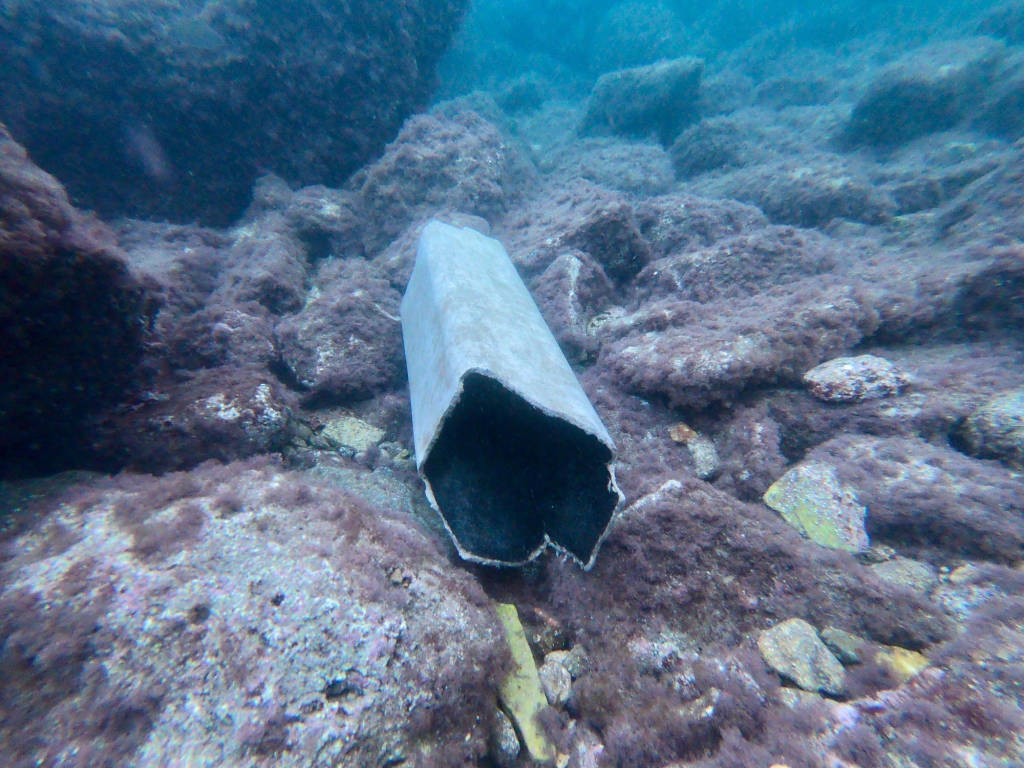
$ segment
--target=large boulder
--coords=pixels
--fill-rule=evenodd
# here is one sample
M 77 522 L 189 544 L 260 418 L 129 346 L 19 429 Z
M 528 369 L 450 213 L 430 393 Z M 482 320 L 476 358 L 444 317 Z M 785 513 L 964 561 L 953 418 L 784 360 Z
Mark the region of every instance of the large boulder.
M 580 179 L 562 186 L 551 186 L 528 205 L 518 209 L 502 223 L 509 234 L 507 240 L 509 253 L 520 271 L 531 277 L 545 269 L 562 253 L 577 249 L 591 256 L 613 280 L 624 282 L 633 277 L 650 259 L 650 249 L 640 232 L 633 207 L 625 196 Z
M 320 272 L 318 294 L 299 312 L 281 321 L 276 328 L 283 362 L 291 378 L 307 395 L 307 401 L 349 401 L 378 394 L 401 380 L 404 373 L 402 340 L 398 316 L 400 296 L 374 267 L 363 261 L 327 263 Z
M 852 145 L 893 146 L 925 134 L 950 128 L 959 122 L 977 102 L 992 78 L 1003 52 L 1001 46 L 988 38 L 977 38 L 930 45 L 909 54 L 885 68 L 874 79 L 854 107 L 851 117 L 843 132 L 843 140 Z
M 740 302 L 725 297 L 702 304 L 673 298 L 645 302 L 637 311 L 606 321 L 599 331 L 602 345 L 598 365 L 623 389 L 646 397 L 660 397 L 674 407 L 703 408 L 713 403 L 732 402 L 745 388 L 797 381 L 808 368 L 854 346 L 878 327 L 878 313 L 855 286 L 837 284 L 833 278 L 806 278 L 784 287 L 778 287 L 751 295 Z
M 490 220 L 504 212 L 510 202 L 521 193 L 525 184 L 533 180 L 534 170 L 512 143 L 506 140 L 496 126 L 475 112 L 451 105 L 450 114 L 437 110 L 410 118 L 380 158 L 357 174 L 351 181 L 364 205 L 366 220 L 373 228 L 365 239 L 369 252 L 385 247 L 413 221 L 433 216 L 440 212 L 460 211 Z
M 652 136 L 665 144 L 670 143 L 683 127 L 695 119 L 701 78 L 704 68 L 704 62 L 691 56 L 603 74 L 597 81 L 590 95 L 580 129 L 582 133 L 605 134 L 645 137 Z
M 0 475 L 16 470 L 29 472 L 60 467 L 83 445 L 85 420 L 118 399 L 136 381 L 136 370 L 153 310 L 142 284 L 131 275 L 110 229 L 73 208 L 60 182 L 36 166 L 0 123 L 0 351 Z
M 758 206 L 772 222 L 807 227 L 824 227 L 837 218 L 872 224 L 882 223 L 891 215 L 893 204 L 884 191 L 875 186 L 867 168 L 852 158 L 843 158 L 830 153 L 811 150 L 803 154 L 787 156 L 762 163 L 738 168 L 706 181 L 697 187 L 700 193 L 709 197 L 726 197 Z
M 66 766 L 269 765 L 475 765 L 483 756 L 506 651 L 500 628 L 484 592 L 468 573 L 452 568 L 431 537 L 409 516 L 303 474 L 283 472 L 265 460 L 152 477 L 125 474 L 59 495 L 36 494 L 37 526 L 16 538 L 0 570 L 0 666 L 5 680 L 0 721 L 0 762 L 6 765 L 50 764 Z
M 982 557 L 1011 564 L 1019 562 L 1024 551 L 1024 501 L 1024 484 L 1003 466 L 971 459 L 947 447 L 934 446 L 919 439 L 898 437 L 880 438 L 858 435 L 843 435 L 820 445 L 809 454 L 811 460 L 831 463 L 837 470 L 840 480 L 854 489 L 858 500 L 869 508 L 867 530 L 875 539 L 918 550 L 924 555 L 940 558 L 948 552 L 958 557 Z
M 428 99 L 434 68 L 466 6 L 465 0 L 401 0 L 387 3 L 302 0 L 286 4 L 247 1 L 165 3 L 158 0 L 82 0 L 57 5 L 31 0 L 7 5 L 0 19 L 0 68 L 5 74 L 0 106 L 14 133 L 43 165 L 66 183 L 76 199 L 106 214 L 127 214 L 224 223 L 234 218 L 246 205 L 253 180 L 261 169 L 271 169 L 295 182 L 337 184 L 383 149 L 405 118 Z

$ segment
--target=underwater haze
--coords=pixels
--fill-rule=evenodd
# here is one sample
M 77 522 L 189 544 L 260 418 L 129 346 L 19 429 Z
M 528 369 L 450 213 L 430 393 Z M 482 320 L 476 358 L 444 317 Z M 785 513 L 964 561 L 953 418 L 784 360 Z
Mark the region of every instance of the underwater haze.
M 589 768 L 998 768 L 1024 765 L 1024 1 L 471 0 L 0 0 L 0 766 L 123 766 Z

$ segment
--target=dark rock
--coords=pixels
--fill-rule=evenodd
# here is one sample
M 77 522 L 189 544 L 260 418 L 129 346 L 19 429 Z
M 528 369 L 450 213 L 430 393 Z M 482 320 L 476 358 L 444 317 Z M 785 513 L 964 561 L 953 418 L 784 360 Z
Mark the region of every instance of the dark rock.
M 210 296 L 221 284 L 222 276 L 230 267 L 230 249 L 233 239 L 222 231 L 188 225 L 178 225 L 122 219 L 118 224 L 117 237 L 133 269 L 151 284 L 160 304 L 160 312 L 157 319 L 158 334 L 160 328 L 204 307 Z
M 299 239 L 283 231 L 283 222 L 273 216 L 269 216 L 236 230 L 236 238 L 227 256 L 229 267 L 221 278 L 221 285 L 211 300 L 232 304 L 253 302 L 260 305 L 273 315 L 280 315 L 297 311 L 303 306 L 307 290 L 308 258 L 305 248 Z
M 683 127 L 695 119 L 700 81 L 704 66 L 701 60 L 693 58 L 679 58 L 642 67 L 617 71 L 602 75 L 597 81 L 590 95 L 580 129 L 581 133 L 607 133 L 624 136 L 653 137 L 665 144 L 669 144 Z
M 966 116 L 989 84 L 1002 55 L 1002 47 L 987 37 L 931 44 L 909 54 L 886 68 L 876 77 L 856 104 L 842 135 L 843 140 L 851 145 L 890 146 L 900 144 L 921 135 L 951 128 Z
M 1011 67 L 1007 67 L 1006 76 L 998 81 L 992 88 L 988 98 L 981 109 L 976 122 L 992 134 L 1012 141 L 1024 136 L 1024 75 L 1020 71 L 1024 59 L 1018 58 Z
M 531 292 L 547 322 L 566 356 L 572 361 L 584 361 L 597 351 L 597 341 L 589 327 L 592 319 L 608 305 L 614 292 L 614 287 L 599 264 L 584 252 L 572 251 L 560 255 L 532 283 Z
M 842 480 L 856 488 L 858 499 L 869 508 L 867 527 L 872 539 L 895 546 L 920 550 L 925 555 L 944 557 L 978 556 L 1008 563 L 1018 562 L 1024 553 L 1024 484 L 1001 465 L 974 460 L 947 448 L 935 446 L 915 438 L 878 438 L 859 435 L 843 435 L 814 448 L 808 457 L 832 463 Z
M 552 83 L 541 75 L 535 72 L 528 72 L 505 84 L 494 99 L 504 112 L 511 114 L 533 111 L 552 98 L 554 89 Z
M 62 178 L 77 199 L 107 215 L 124 214 L 226 223 L 245 208 L 253 179 L 268 167 L 293 182 L 338 184 L 380 151 L 405 118 L 428 99 L 435 64 L 460 20 L 465 1 L 406 0 L 384 5 L 372 2 L 327 4 L 306 0 L 288 6 L 232 0 L 201 8 L 192 3 L 181 6 L 148 0 L 134 0 L 113 10 L 102 0 L 92 0 L 58 7 L 34 1 L 20 3 L 0 20 L 0 66 L 6 74 L 2 110 L 39 162 Z
M 978 31 L 983 34 L 1002 39 L 1009 43 L 1024 43 L 1024 4 L 1016 0 L 1012 0 L 1000 4 L 986 12 L 978 25 Z
M 980 338 L 987 323 L 1012 324 L 1013 280 L 1004 285 L 988 279 L 993 273 L 1002 275 L 1012 261 L 1000 260 L 1008 254 L 977 250 L 966 252 L 935 248 L 926 259 L 915 253 L 881 249 L 860 261 L 850 260 L 846 265 L 848 272 L 856 274 L 863 279 L 864 289 L 880 312 L 879 342 L 910 341 L 933 343 L 938 338 L 951 339 Z
M 536 274 L 545 269 L 560 253 L 574 248 L 583 251 L 600 264 L 610 278 L 619 282 L 631 279 L 650 259 L 649 247 L 639 231 L 632 207 L 623 196 L 580 179 L 564 187 L 549 188 L 546 195 L 517 210 L 503 221 L 503 228 L 510 233 L 505 244 L 515 264 L 528 275 Z
M 951 304 L 959 323 L 973 335 L 979 336 L 994 332 L 1016 332 L 1024 327 L 1024 248 L 1018 246 L 997 250 L 979 264 L 984 267 L 973 269 L 960 279 L 956 295 Z M 1024 211 L 1024 194 L 1020 200 Z
M 37 168 L 0 123 L 0 350 L 0 474 L 48 472 L 78 462 L 76 455 L 88 440 L 82 429 L 85 419 L 115 402 L 139 381 L 137 368 L 155 308 L 142 283 L 130 274 L 124 255 L 108 227 L 74 209 L 59 181 Z
M 978 457 L 1000 459 L 1017 468 L 1024 469 L 1024 387 L 999 393 L 981 405 L 966 418 L 958 431 L 958 437 L 970 454 Z
M 491 758 L 499 768 L 514 768 L 520 753 L 521 746 L 513 724 L 509 718 L 502 710 L 498 709 L 495 714 L 495 725 L 489 738 L 489 754 Z
M 415 116 L 408 121 L 380 159 L 359 173 L 353 180 L 371 225 L 367 238 L 367 252 L 374 253 L 385 246 L 415 220 L 432 216 L 439 212 L 461 211 L 491 220 L 505 211 L 509 203 L 522 193 L 522 187 L 536 173 L 513 145 L 505 140 L 496 127 L 473 112 L 461 111 L 452 116 L 434 113 Z
M 882 642 L 920 647 L 943 637 L 949 628 L 939 612 L 911 593 L 880 582 L 847 554 L 834 552 L 805 541 L 772 512 L 758 505 L 744 505 L 696 479 L 669 482 L 634 502 L 608 536 L 594 569 L 588 574 L 576 574 L 558 562 L 549 565 L 552 590 L 544 598 L 552 614 L 569 620 L 582 631 L 576 638 L 587 646 L 591 661 L 600 666 L 623 652 L 624 636 L 634 624 L 626 617 L 642 610 L 650 631 L 663 627 L 685 632 L 698 643 L 729 643 L 765 623 L 766 617 L 798 613 L 814 624 L 844 626 Z
M 936 225 L 940 236 L 953 243 L 967 243 L 985 250 L 1006 250 L 1007 245 L 1016 246 L 1024 237 L 1024 138 L 1016 142 L 1008 153 L 1001 158 L 996 168 L 964 187 L 959 195 L 938 211 Z
M 700 115 L 713 116 L 728 114 L 749 106 L 753 102 L 755 92 L 754 81 L 747 75 L 731 68 L 724 68 L 702 77 L 698 107 Z
M 366 225 L 364 214 L 356 195 L 348 191 L 328 188 L 321 185 L 315 185 L 298 190 L 290 196 L 284 209 L 285 219 L 290 229 L 303 242 L 310 258 L 315 260 L 331 256 L 339 258 L 365 257 L 364 232 Z
M 729 493 L 742 501 L 753 502 L 759 500 L 771 484 L 785 472 L 786 460 L 781 450 L 781 429 L 763 402 L 756 405 L 737 407 L 716 441 L 722 460 L 719 476 L 714 483 L 716 487 Z
M 210 458 L 225 461 L 281 451 L 291 440 L 294 433 L 293 411 L 297 410 L 296 398 L 267 370 L 237 365 L 203 369 L 186 379 L 155 382 L 141 401 L 124 406 L 96 426 L 91 449 L 106 465 L 156 473 L 189 469 Z
M 398 313 L 400 296 L 371 264 L 364 262 L 327 262 L 318 277 L 319 293 L 300 312 L 281 321 L 277 326 L 277 336 L 283 362 L 292 377 L 306 392 L 307 399 L 313 401 L 347 402 L 372 396 L 392 386 L 401 380 L 404 369 L 402 342 Z
M 333 765 L 429 764 L 472 765 L 484 758 L 496 694 L 506 656 L 501 629 L 482 589 L 468 573 L 451 567 L 430 536 L 411 518 L 307 473 L 283 472 L 267 460 L 254 460 L 155 477 L 122 474 L 63 497 L 39 497 L 38 536 L 19 538 L 2 567 L 0 621 L 6 714 L 0 726 L 3 760 L 17 766 L 49 753 L 65 765 L 234 764 L 241 760 L 297 768 L 325 761 Z M 196 697 L 207 703 L 200 708 L 179 705 Z M 77 535 L 58 539 L 70 524 Z
M 882 171 L 888 179 L 883 187 L 890 192 L 896 205 L 896 212 L 901 215 L 932 209 L 956 197 L 969 184 L 999 167 L 1001 159 L 1008 154 L 993 143 L 950 141 L 948 136 L 936 135 L 933 141 L 924 137 L 898 152 Z
M 280 356 L 275 339 L 273 319 L 261 305 L 214 303 L 172 323 L 161 317 L 160 330 L 168 362 L 176 369 L 192 370 L 230 365 L 246 366 L 251 365 L 264 366 L 268 369 L 278 361 Z
M 785 285 L 811 275 L 829 272 L 836 266 L 839 249 L 833 241 L 817 233 L 785 227 L 768 226 L 750 233 L 723 237 L 710 246 L 676 253 L 649 263 L 637 276 L 635 283 L 639 300 L 669 297 L 687 301 L 705 302 L 754 294 L 774 286 Z
M 1020 365 L 1020 352 L 1010 339 L 993 341 L 880 349 L 872 350 L 889 358 L 902 369 L 914 372 L 914 388 L 912 392 L 880 400 L 868 400 L 837 407 L 822 402 L 805 392 L 780 390 L 763 397 L 764 407 L 779 427 L 783 452 L 790 459 L 801 459 L 812 447 L 840 434 L 856 433 L 924 439 L 937 444 L 947 441 L 958 425 L 995 391 L 1024 385 L 1024 372 Z
M 672 427 L 679 419 L 679 415 L 660 403 L 623 392 L 600 366 L 590 365 L 582 369 L 579 374 L 585 391 L 615 440 L 618 450 L 616 462 L 616 476 L 618 484 L 628 499 L 644 494 L 654 479 L 696 477 L 696 467 L 687 445 L 672 440 Z M 599 326 L 601 317 L 592 322 L 592 327 Z
M 707 172 L 730 166 L 740 166 L 743 154 L 745 138 L 741 128 L 734 119 L 727 116 L 707 118 L 684 130 L 675 140 L 670 149 L 673 166 L 679 178 L 685 179 Z

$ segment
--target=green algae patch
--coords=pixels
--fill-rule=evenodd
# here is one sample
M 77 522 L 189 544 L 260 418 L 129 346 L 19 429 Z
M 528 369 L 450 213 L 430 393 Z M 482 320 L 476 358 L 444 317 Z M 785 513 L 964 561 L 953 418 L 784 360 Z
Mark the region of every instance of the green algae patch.
M 889 670 L 898 683 L 905 683 L 928 667 L 929 663 L 927 657 L 918 652 L 895 646 L 887 646 L 876 654 L 875 661 Z
M 499 688 L 499 696 L 501 703 L 513 721 L 527 750 L 534 761 L 547 763 L 554 760 L 555 750 L 544 733 L 537 716 L 548 704 L 543 692 L 537 668 L 515 605 L 496 602 L 495 608 L 504 628 L 506 639 L 513 661 L 513 668 Z
M 821 546 L 853 552 L 862 552 L 870 546 L 865 526 L 866 508 L 858 503 L 855 491 L 841 483 L 834 468 L 823 462 L 806 462 L 791 469 L 771 486 L 763 496 L 765 504 L 779 513 L 792 526 Z

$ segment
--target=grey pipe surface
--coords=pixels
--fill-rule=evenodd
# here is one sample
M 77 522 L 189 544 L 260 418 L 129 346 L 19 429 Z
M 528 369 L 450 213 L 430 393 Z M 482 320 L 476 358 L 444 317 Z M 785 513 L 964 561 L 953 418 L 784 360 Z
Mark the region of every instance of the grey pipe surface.
M 586 569 L 592 565 L 612 517 L 623 498 L 614 478 L 614 443 L 583 390 L 500 242 L 472 230 L 431 220 L 420 236 L 415 265 L 400 307 L 410 392 L 416 460 L 431 506 L 438 511 L 462 558 L 493 565 L 524 565 L 549 545 L 571 556 Z

